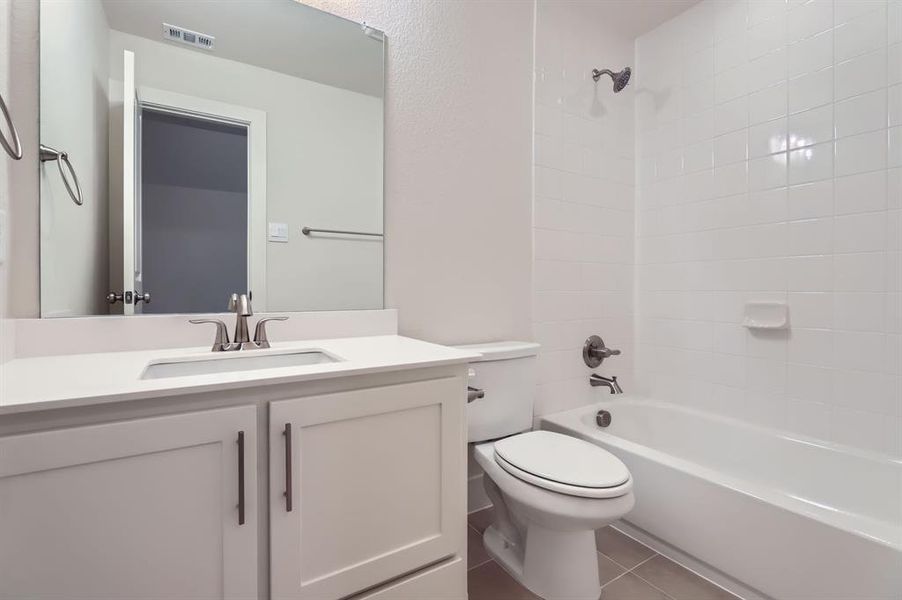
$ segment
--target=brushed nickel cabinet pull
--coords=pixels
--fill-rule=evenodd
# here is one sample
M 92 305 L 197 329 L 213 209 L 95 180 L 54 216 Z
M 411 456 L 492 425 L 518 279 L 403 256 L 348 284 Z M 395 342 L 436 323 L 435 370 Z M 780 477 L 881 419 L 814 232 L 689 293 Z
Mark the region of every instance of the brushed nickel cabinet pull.
M 239 525 L 245 525 L 245 457 L 244 446 L 245 442 L 244 435 L 244 431 L 239 431 L 237 440 L 238 448 L 238 521 Z
M 4 133 L 0 130 L 0 144 L 10 157 L 14 160 L 20 160 L 23 156 L 23 152 L 18 132 L 15 126 L 6 103 L 0 95 L 0 112 L 4 118 L 11 140 L 8 140 Z
M 283 433 L 285 437 L 285 485 L 286 489 L 284 493 L 286 500 L 286 511 L 291 512 L 293 507 L 292 498 L 292 445 L 291 424 L 286 422 Z

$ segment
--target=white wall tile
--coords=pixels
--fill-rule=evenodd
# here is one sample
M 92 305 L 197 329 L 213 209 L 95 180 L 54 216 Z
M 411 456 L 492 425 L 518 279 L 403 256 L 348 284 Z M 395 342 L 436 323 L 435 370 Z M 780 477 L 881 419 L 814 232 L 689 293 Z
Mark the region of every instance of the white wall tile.
M 698 72 L 675 83 L 678 109 L 636 111 L 640 148 L 636 249 L 638 350 L 646 359 L 637 365 L 637 382 L 657 397 L 800 433 L 902 457 L 902 2 L 898 0 L 754 0 L 734 2 L 703 0 L 678 27 L 664 27 L 641 37 L 637 45 L 638 64 L 665 83 L 679 66 L 678 47 L 697 58 Z M 743 303 L 750 298 L 784 299 L 790 306 L 790 330 L 770 335 L 751 334 L 740 326 Z M 644 178 L 648 164 L 660 165 L 665 179 Z
M 836 178 L 835 183 L 835 211 L 836 215 L 841 215 L 884 210 L 887 205 L 887 177 L 885 171 L 875 171 L 851 176 Z
M 789 85 L 788 108 L 790 113 L 800 112 L 829 103 L 833 101 L 834 74 L 833 67 L 805 74 L 790 80 Z
M 833 144 L 830 142 L 789 151 L 789 183 L 793 185 L 817 181 L 831 178 L 833 174 Z
M 886 244 L 886 215 L 882 212 L 838 216 L 835 218 L 834 237 L 834 248 L 837 253 L 846 253 L 880 251 L 884 249 Z
M 744 129 L 727 134 L 725 134 L 714 139 L 713 147 L 714 153 L 714 166 L 717 167 L 736 162 L 745 161 L 748 157 L 748 134 L 747 130 Z
M 880 9 L 874 10 L 836 27 L 835 32 L 835 61 L 840 62 L 854 57 L 886 46 L 887 32 L 885 6 Z
M 831 0 L 813 0 L 790 10 L 788 16 L 788 41 L 795 42 L 807 38 L 832 28 L 833 24 L 833 4 Z
M 743 96 L 715 107 L 714 116 L 714 134 L 719 135 L 732 131 L 747 127 L 749 122 L 749 101 L 748 97 Z
M 883 88 L 875 91 L 867 93 L 836 103 L 835 108 L 835 136 L 839 138 L 884 128 L 887 126 L 887 94 Z
M 793 220 L 828 216 L 833 214 L 834 196 L 833 181 L 821 181 L 808 184 L 791 186 L 788 191 L 788 207 L 787 214 L 788 218 Z
M 837 64 L 835 70 L 835 98 L 839 100 L 887 86 L 887 56 L 885 48 L 877 50 Z
M 833 250 L 833 218 L 819 218 L 799 221 L 789 222 L 789 254 L 798 256 L 830 254 Z
M 885 169 L 887 165 L 887 136 L 885 131 L 877 131 L 839 139 L 835 142 L 835 167 L 837 176 L 842 176 L 881 169 Z
M 832 29 L 810 38 L 794 43 L 787 47 L 788 77 L 793 78 L 833 66 L 833 49 L 834 39 Z
M 788 119 L 788 149 L 794 149 L 833 140 L 834 130 L 834 107 L 831 103 L 823 106 L 791 115 Z
M 756 158 L 787 150 L 787 118 L 779 118 L 769 121 L 750 126 L 748 130 L 748 158 Z
M 752 92 L 748 99 L 748 124 L 755 124 L 785 116 L 787 112 L 788 94 L 787 90 L 788 84 L 784 82 L 774 86 L 758 91 Z

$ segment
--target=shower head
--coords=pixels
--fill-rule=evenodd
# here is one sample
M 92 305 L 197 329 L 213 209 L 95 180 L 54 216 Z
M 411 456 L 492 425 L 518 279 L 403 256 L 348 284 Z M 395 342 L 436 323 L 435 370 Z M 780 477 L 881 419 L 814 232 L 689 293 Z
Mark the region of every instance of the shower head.
M 603 74 L 609 75 L 613 81 L 613 91 L 617 93 L 623 90 L 627 85 L 631 76 L 631 67 L 625 67 L 622 71 L 615 73 L 608 69 L 599 70 L 594 68 L 592 74 L 593 79 L 597 82 Z

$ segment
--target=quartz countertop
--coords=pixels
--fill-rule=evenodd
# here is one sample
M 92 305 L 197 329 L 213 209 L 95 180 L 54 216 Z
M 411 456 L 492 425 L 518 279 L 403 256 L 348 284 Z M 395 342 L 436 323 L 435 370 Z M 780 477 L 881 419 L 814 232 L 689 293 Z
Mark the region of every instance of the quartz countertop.
M 309 381 L 399 370 L 465 363 L 480 356 L 478 352 L 462 350 L 395 335 L 382 335 L 273 343 L 271 349 L 221 353 L 214 353 L 207 347 L 164 349 L 107 353 L 74 354 L 15 359 L 0 365 L 0 415 L 59 408 L 93 405 L 114 402 Z M 340 360 L 336 362 L 142 380 L 144 371 L 150 363 L 172 360 L 229 358 L 223 355 L 257 356 L 266 353 L 280 354 L 293 350 L 319 350 Z

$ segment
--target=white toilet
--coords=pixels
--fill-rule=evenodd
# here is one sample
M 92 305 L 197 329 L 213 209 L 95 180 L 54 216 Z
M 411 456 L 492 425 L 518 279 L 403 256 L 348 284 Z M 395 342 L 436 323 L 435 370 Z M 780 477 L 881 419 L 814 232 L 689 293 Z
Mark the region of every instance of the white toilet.
M 611 453 L 583 440 L 547 431 L 532 431 L 537 344 L 518 342 L 501 342 L 464 346 L 482 353 L 482 358 L 470 364 L 470 385 L 485 393 L 468 404 L 468 439 L 473 442 L 475 459 L 485 472 L 484 487 L 494 506 L 495 521 L 484 533 L 483 540 L 488 553 L 526 588 L 548 600 L 581 599 L 597 600 L 600 593 L 594 531 L 624 516 L 634 505 L 631 476 L 625 465 Z

